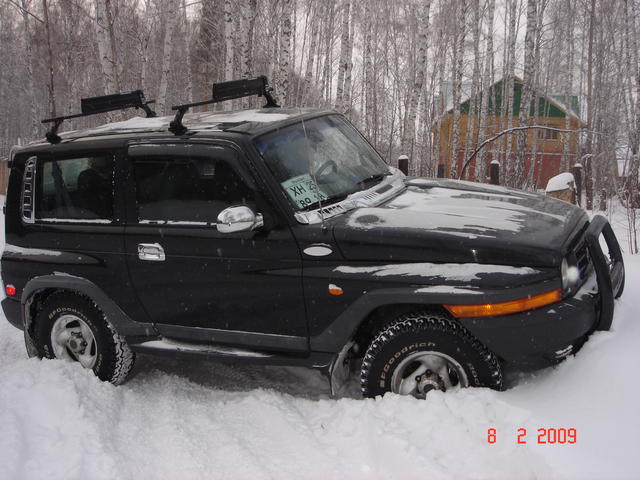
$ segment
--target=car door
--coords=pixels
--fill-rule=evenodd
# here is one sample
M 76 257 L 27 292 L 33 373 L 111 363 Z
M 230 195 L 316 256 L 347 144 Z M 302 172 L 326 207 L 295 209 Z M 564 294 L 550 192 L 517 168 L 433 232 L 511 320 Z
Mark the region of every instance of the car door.
M 239 345 L 252 348 L 300 351 L 308 351 L 308 337 L 301 279 L 301 255 L 289 227 L 277 221 L 278 213 L 272 209 L 249 170 L 244 156 L 231 144 L 148 143 L 129 146 L 129 206 L 125 231 L 127 259 L 131 279 L 140 300 L 157 329 L 166 337 L 192 341 Z M 223 234 L 217 227 L 217 215 L 227 207 L 245 205 L 254 212 L 264 215 L 264 225 L 247 231 Z
M 123 160 L 118 147 L 87 148 L 75 145 L 60 145 L 52 147 L 50 151 L 27 159 L 27 174 L 23 176 L 21 202 L 21 223 L 10 225 L 9 243 L 16 245 L 12 258 L 21 263 L 31 278 L 48 275 L 70 275 L 87 280 L 95 285 L 130 317 L 137 320 L 143 315 L 129 283 L 124 251 L 124 227 L 122 218 L 124 214 L 119 203 L 115 201 L 121 194 L 120 169 L 116 167 Z

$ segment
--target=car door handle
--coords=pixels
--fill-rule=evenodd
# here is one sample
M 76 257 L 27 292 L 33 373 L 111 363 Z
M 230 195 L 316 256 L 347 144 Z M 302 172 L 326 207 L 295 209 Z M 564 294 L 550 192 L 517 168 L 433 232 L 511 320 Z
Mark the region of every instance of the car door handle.
M 142 243 L 138 245 L 138 255 L 139 259 L 147 261 L 165 261 L 165 255 L 163 247 L 157 243 L 150 244 Z

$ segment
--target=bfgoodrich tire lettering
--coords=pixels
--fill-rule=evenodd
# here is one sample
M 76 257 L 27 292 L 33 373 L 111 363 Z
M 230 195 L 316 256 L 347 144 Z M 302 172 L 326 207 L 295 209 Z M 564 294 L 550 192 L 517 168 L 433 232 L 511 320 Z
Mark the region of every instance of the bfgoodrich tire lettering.
M 134 363 L 134 354 L 124 340 L 114 329 L 103 314 L 94 303 L 85 297 L 71 293 L 64 292 L 51 295 L 45 302 L 36 316 L 33 330 L 34 342 L 38 352 L 38 356 L 42 358 L 56 358 L 55 350 L 60 351 L 60 345 L 53 346 L 52 331 L 55 325 L 60 325 L 61 320 L 72 319 L 77 319 L 76 323 L 83 323 L 85 328 L 89 328 L 90 332 L 87 336 L 95 340 L 93 351 L 95 358 L 91 365 L 92 370 L 101 380 L 110 382 L 116 385 L 121 384 L 126 378 Z M 63 355 L 67 358 L 74 359 L 74 354 Z
M 439 359 L 451 366 L 455 382 L 461 386 L 482 386 L 498 389 L 502 388 L 502 376 L 500 364 L 495 356 L 463 327 L 441 314 L 419 312 L 401 316 L 396 321 L 379 332 L 370 345 L 363 359 L 361 374 L 361 386 L 364 397 L 374 397 L 392 390 L 392 380 L 396 371 L 400 365 L 406 365 L 408 359 L 424 356 Z M 456 368 L 459 374 L 455 374 Z

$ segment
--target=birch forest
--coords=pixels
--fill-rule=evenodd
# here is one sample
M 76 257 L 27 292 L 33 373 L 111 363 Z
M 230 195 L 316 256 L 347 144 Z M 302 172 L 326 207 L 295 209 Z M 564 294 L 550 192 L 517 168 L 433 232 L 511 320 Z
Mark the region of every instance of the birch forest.
M 504 78 L 503 97 L 512 95 L 514 78 L 522 78 L 522 105 L 530 105 L 542 93 L 566 98 L 577 97 L 581 117 L 587 127 L 576 132 L 590 206 L 626 187 L 627 197 L 637 191 L 640 135 L 640 0 L 61 0 L 0 0 L 0 159 L 7 160 L 11 146 L 44 137 L 43 118 L 79 112 L 80 98 L 142 88 L 161 116 L 171 114 L 171 105 L 210 98 L 212 82 L 266 74 L 280 104 L 287 108 L 310 107 L 336 110 L 348 116 L 392 165 L 400 155 L 408 155 L 410 174 L 436 175 L 441 146 L 439 126 L 445 112 L 453 108 L 452 144 L 457 144 L 465 128 L 479 127 L 477 136 L 467 134 L 465 148 L 470 152 L 497 131 L 527 125 L 528 108 L 521 108 L 518 117 L 507 111 L 499 128 L 488 125 L 489 99 L 480 93 Z M 508 185 L 527 187 L 523 165 L 523 134 L 505 136 L 489 148 L 511 154 L 503 174 Z M 128 111 L 125 116 L 110 114 L 65 122 L 64 129 L 81 128 L 136 114 Z M 452 107 L 471 97 L 469 120 L 463 128 L 460 110 Z M 228 109 L 260 106 L 260 101 L 245 100 L 215 107 Z M 460 174 L 454 166 L 450 175 L 457 178 Z M 572 166 L 563 158 L 564 171 Z

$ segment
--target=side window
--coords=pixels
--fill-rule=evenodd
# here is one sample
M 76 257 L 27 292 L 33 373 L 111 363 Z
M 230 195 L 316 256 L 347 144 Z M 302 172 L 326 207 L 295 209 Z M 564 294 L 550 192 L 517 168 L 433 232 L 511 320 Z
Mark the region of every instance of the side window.
M 54 160 L 44 159 L 38 164 L 36 179 L 35 220 L 49 221 L 62 220 L 93 220 L 110 221 L 113 217 L 113 174 L 114 162 L 112 156 L 105 155 Z
M 228 206 L 241 205 L 254 206 L 254 196 L 252 191 L 243 181 L 239 175 L 226 161 L 213 158 L 187 158 L 154 156 L 138 158 L 134 162 L 134 171 L 138 212 L 138 220 L 142 223 L 174 223 L 186 222 L 200 224 L 215 224 L 219 213 Z

